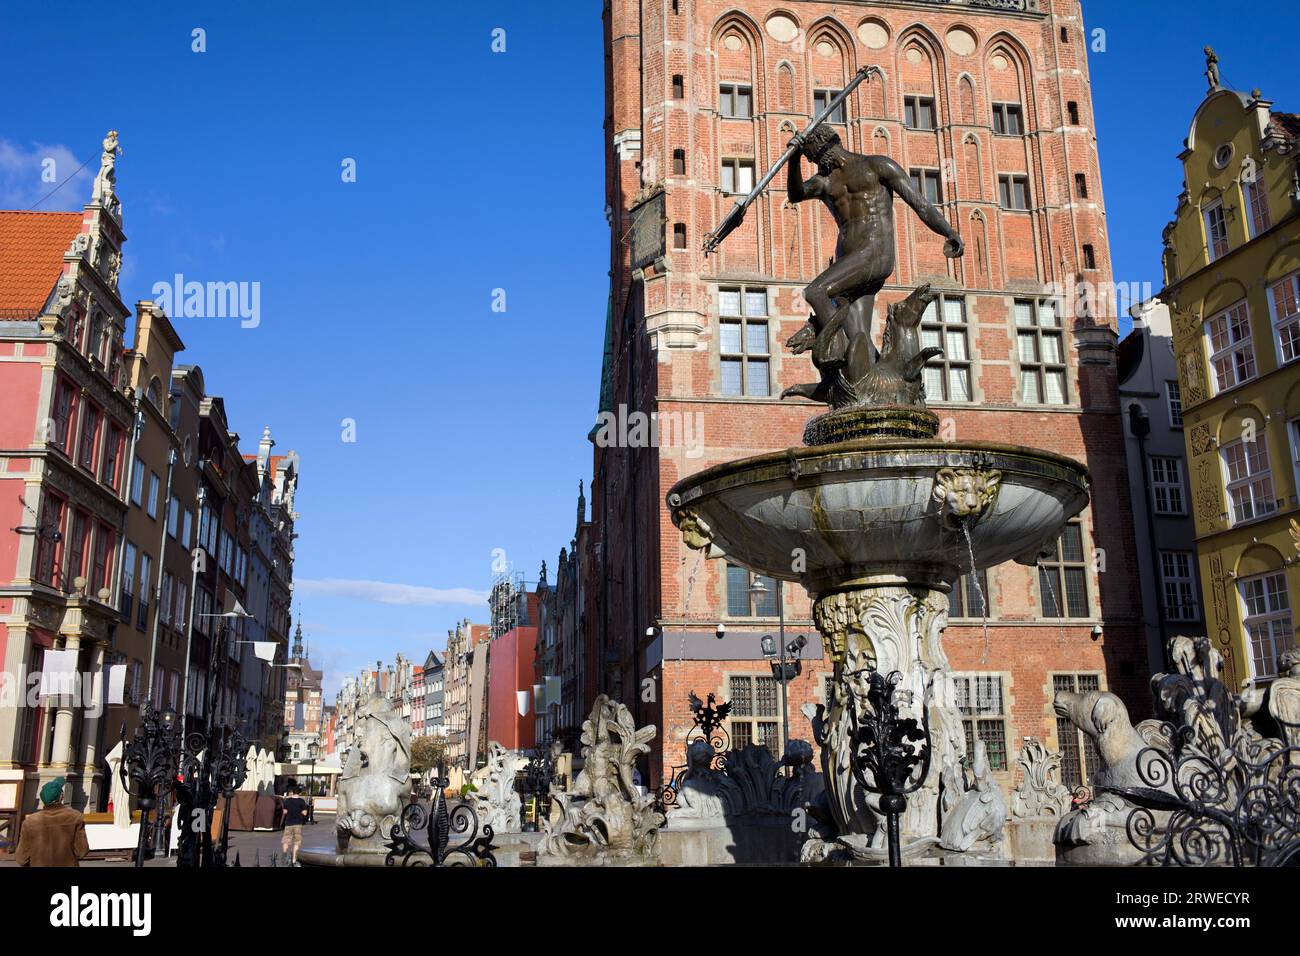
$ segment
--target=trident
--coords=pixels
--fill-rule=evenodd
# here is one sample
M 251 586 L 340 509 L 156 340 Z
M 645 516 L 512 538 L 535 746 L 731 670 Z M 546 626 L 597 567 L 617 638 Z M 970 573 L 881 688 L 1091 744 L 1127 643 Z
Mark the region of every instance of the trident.
M 736 202 L 716 230 L 706 235 L 703 246 L 706 257 L 715 250 L 725 237 L 742 223 L 747 209 L 763 191 L 778 172 L 799 151 L 799 146 L 792 144 L 758 182 L 748 195 Z M 832 98 L 825 108 L 803 131 L 802 136 L 806 137 L 840 106 L 855 89 L 872 74 L 881 72 L 879 66 L 870 65 L 860 68 L 847 86 Z

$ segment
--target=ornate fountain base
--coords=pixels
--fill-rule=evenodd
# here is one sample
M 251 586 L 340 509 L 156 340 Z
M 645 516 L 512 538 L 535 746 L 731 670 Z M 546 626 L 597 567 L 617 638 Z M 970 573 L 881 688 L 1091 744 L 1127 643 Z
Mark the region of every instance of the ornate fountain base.
M 901 829 L 905 853 L 923 851 L 939 842 L 941 786 L 946 770 L 960 780 L 959 763 L 965 752 L 965 740 L 950 667 L 940 639 L 947 622 L 947 585 L 941 583 L 899 584 L 898 579 L 882 576 L 875 581 L 863 580 L 847 588 L 816 597 L 813 616 L 835 668 L 826 705 L 819 706 L 812 724 L 821 749 L 828 808 L 841 838 L 834 842 L 861 860 L 884 854 L 884 818 L 876 795 L 866 793 L 853 776 L 855 714 L 867 711 L 867 675 L 872 668 L 886 674 L 897 670 L 902 675 L 900 715 L 921 721 L 923 706 L 928 709 L 932 751 L 930 769 L 919 790 L 909 795 Z M 805 851 L 805 858 L 826 852 L 812 843 Z
M 856 406 L 827 412 L 811 419 L 805 427 L 804 441 L 807 446 L 819 446 L 845 441 L 873 438 L 929 439 L 936 435 L 940 424 L 937 416 L 925 409 L 907 406 L 862 407 Z

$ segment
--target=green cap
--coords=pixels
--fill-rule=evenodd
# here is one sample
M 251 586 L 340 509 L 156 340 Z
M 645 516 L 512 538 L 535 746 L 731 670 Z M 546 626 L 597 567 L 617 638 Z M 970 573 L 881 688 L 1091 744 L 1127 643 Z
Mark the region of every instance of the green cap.
M 44 785 L 39 792 L 40 798 L 43 804 L 48 804 L 61 800 L 66 782 L 65 777 L 58 777 L 51 780 Z

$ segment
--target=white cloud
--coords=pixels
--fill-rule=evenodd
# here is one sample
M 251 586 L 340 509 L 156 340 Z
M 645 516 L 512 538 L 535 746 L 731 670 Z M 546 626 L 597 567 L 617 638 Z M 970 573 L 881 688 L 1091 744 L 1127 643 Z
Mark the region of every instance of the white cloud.
M 416 605 L 420 606 L 443 605 L 486 605 L 489 592 L 463 588 L 436 588 L 358 579 L 302 579 L 294 582 L 295 595 L 304 595 L 334 597 L 393 605 Z
M 34 205 L 58 186 L 58 191 L 37 206 L 40 211 L 78 210 L 89 200 L 94 177 L 98 169 L 90 164 L 73 174 L 81 164 L 67 146 L 35 143 L 29 149 L 0 137 L 0 208 L 26 210 Z M 46 181 L 44 174 L 48 168 L 54 181 Z

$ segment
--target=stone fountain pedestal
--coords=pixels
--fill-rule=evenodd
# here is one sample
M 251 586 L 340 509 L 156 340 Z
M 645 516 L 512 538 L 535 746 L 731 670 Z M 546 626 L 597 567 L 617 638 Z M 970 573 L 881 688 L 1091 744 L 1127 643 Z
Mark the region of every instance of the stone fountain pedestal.
M 743 565 L 755 572 L 804 585 L 814 602 L 814 619 L 835 669 L 826 700 L 812 718 L 825 778 L 826 809 L 835 830 L 805 844 L 804 860 L 883 857 L 885 841 L 878 800 L 853 778 L 855 713 L 865 713 L 868 670 L 901 673 L 902 717 L 929 718 L 932 751 L 929 772 L 909 799 L 901 830 L 905 857 L 932 854 L 939 849 L 943 818 L 964 791 L 953 792 L 966 749 L 951 669 L 942 644 L 950 588 L 959 575 L 1017 559 L 1033 565 L 1042 549 L 1087 503 L 1087 471 L 1082 465 L 1053 453 L 1002 443 L 936 441 L 937 419 L 921 406 L 838 409 L 810 421 L 805 439 L 821 443 L 721 464 L 678 482 L 666 500 L 687 545 Z

